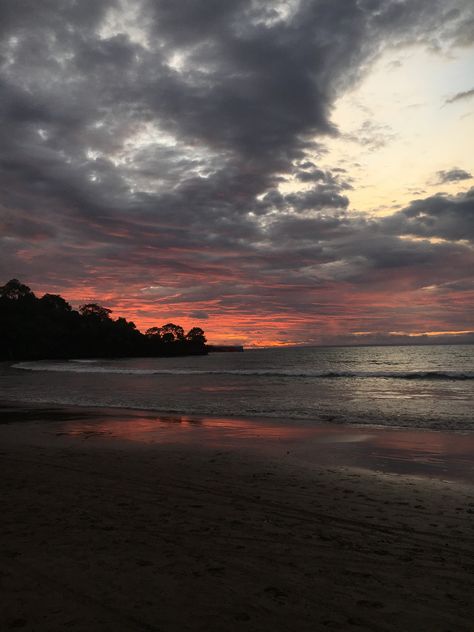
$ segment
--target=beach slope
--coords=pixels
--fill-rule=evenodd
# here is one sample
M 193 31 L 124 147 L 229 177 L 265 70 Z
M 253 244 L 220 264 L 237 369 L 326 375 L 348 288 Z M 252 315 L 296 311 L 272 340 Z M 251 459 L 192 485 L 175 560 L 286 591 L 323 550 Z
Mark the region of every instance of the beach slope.
M 139 448 L 125 442 L 51 439 L 40 441 L 19 424 L 2 426 L 1 471 L 1 629 L 48 631 L 153 631 L 313 630 L 471 630 L 474 619 L 474 493 L 471 487 L 445 482 L 293 463 L 267 455 L 259 458 L 244 451 L 170 443 Z

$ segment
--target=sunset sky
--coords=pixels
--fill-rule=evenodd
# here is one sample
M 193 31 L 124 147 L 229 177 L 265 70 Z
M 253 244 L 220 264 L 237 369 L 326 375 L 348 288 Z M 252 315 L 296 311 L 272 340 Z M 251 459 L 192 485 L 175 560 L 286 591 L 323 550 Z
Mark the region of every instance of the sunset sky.
M 252 345 L 358 343 L 419 340 L 422 333 L 434 340 L 474 340 L 474 163 L 474 3 L 470 0 L 69 0 L 0 0 L 0 285 L 15 276 L 38 293 L 61 293 L 74 307 L 93 300 L 134 321 L 141 330 L 170 321 L 204 328 L 210 341 Z

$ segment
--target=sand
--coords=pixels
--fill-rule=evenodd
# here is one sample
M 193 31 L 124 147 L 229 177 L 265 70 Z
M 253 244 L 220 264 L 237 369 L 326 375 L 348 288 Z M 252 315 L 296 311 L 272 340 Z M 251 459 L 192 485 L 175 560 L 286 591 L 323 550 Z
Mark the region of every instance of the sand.
M 293 458 L 284 440 L 274 452 L 193 440 L 179 441 L 173 434 L 155 444 L 89 431 L 78 432 L 75 416 L 101 427 L 98 415 L 42 411 L 33 416 L 25 411 L 7 411 L 6 417 L 30 419 L 28 423 L 0 425 L 1 454 L 0 559 L 1 594 L 0 629 L 47 631 L 267 631 L 345 630 L 452 631 L 474 630 L 474 487 L 468 483 L 372 471 L 345 465 L 330 466 Z

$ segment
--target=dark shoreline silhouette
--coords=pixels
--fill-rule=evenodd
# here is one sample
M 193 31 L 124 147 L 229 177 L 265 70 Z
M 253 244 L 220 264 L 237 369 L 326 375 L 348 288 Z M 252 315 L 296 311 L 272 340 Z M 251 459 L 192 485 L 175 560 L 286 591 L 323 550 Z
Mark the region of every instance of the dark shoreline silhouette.
M 193 327 L 187 333 L 178 325 L 169 322 L 161 327 L 152 327 L 143 334 L 136 327 L 134 323 L 123 318 L 111 319 L 111 310 L 95 303 L 84 304 L 76 312 L 61 295 L 47 294 L 38 299 L 30 288 L 13 278 L 0 288 L 0 360 L 25 360 L 103 357 L 125 357 L 203 355 L 208 353 L 204 331 L 198 327 Z

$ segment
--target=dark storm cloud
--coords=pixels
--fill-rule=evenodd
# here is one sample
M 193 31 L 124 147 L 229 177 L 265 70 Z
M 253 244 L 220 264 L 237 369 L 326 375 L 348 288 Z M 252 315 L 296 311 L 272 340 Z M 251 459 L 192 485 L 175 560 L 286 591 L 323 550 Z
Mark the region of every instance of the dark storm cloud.
M 415 200 L 406 208 L 385 219 L 381 223 L 384 228 L 401 235 L 411 235 L 419 237 L 438 238 L 449 240 L 474 240 L 474 187 L 466 192 L 453 196 L 449 196 L 441 194 L 422 199 Z
M 351 189 L 353 188 L 347 177 L 343 180 L 341 178 L 341 174 L 346 174 L 346 169 L 335 168 L 330 171 L 320 169 L 313 163 L 306 161 L 302 165 L 298 165 L 300 170 L 295 173 L 294 176 L 297 180 L 303 183 L 309 183 L 318 182 L 324 184 L 327 188 L 331 187 L 336 191 L 341 191 Z
M 69 33 L 93 29 L 109 8 L 115 4 L 115 0 L 102 0 L 98 2 L 94 0 L 60 0 L 42 0 L 40 4 L 34 0 L 3 0 L 0 4 L 0 34 L 6 34 L 17 33 L 29 29 L 35 29 L 48 28 L 52 32 L 62 31 L 66 25 L 70 25 Z
M 346 196 L 340 194 L 340 186 L 328 185 L 319 185 L 305 191 L 278 196 L 278 191 L 272 198 L 272 191 L 263 199 L 263 202 L 270 201 L 274 202 L 275 207 L 281 209 L 286 208 L 287 212 L 298 212 L 318 210 L 324 208 L 346 208 L 350 202 Z
M 181 183 L 186 191 L 190 161 L 196 170 L 209 171 L 213 180 L 234 178 L 236 189 L 248 182 L 240 194 L 247 201 L 273 183 L 276 170 L 287 169 L 290 161 L 305 153 L 311 135 L 334 132 L 328 117 L 333 98 L 360 73 L 360 63 L 374 53 L 386 32 L 378 26 L 386 15 L 396 32 L 414 18 L 413 6 L 405 13 L 388 2 L 301 2 L 289 19 L 271 22 L 272 14 L 266 3 L 236 2 L 136 3 L 149 21 L 143 44 L 131 41 L 125 33 L 98 36 L 114 5 L 76 2 L 33 4 L 21 2 L 3 4 L 8 30 L 4 37 L 3 114 L 10 133 L 14 131 L 15 143 L 6 143 L 7 166 L 25 164 L 25 180 L 32 162 L 42 189 L 66 202 L 70 191 L 73 206 L 89 207 L 92 200 L 116 198 L 123 205 L 139 199 L 137 194 L 147 183 L 155 195 L 154 215 L 167 205 L 157 191 L 157 180 L 172 186 Z M 173 152 L 153 143 L 137 157 L 139 163 L 115 166 L 109 159 L 143 121 L 154 122 L 181 141 L 196 147 L 196 154 L 178 146 L 173 160 Z M 201 199 L 209 195 L 211 205 L 215 187 L 204 182 L 200 188 Z M 169 65 L 174 56 L 183 57 L 181 72 Z M 417 2 L 418 17 L 427 16 L 425 2 Z M 93 159 L 87 149 L 105 153 L 105 158 Z M 34 151 L 52 153 L 44 162 Z M 161 178 L 162 171 L 171 171 L 171 178 Z M 58 161 L 68 164 L 57 172 Z M 199 157 L 199 149 L 208 155 Z M 127 185 L 137 183 L 137 190 Z
M 452 182 L 456 182 L 473 178 L 472 177 L 472 174 L 462 169 L 456 168 L 452 168 L 454 169 L 438 171 L 437 173 L 438 183 L 440 184 Z
M 428 243 L 405 245 L 399 235 L 438 236 L 457 240 L 468 228 L 473 199 L 437 197 L 415 202 L 389 220 L 369 220 L 347 213 L 351 178 L 342 169 L 323 170 L 307 156 L 322 151 L 317 139 L 339 133 L 330 120 L 334 100 L 359 80 L 384 45 L 421 42 L 434 46 L 441 40 L 447 45 L 466 38 L 473 5 L 463 0 L 448 3 L 437 0 L 306 0 L 270 3 L 256 0 L 115 1 L 71 0 L 0 0 L 0 228 L 0 263 L 3 275 L 56 280 L 58 285 L 103 277 L 111 283 L 155 286 L 163 276 L 175 287 L 193 286 L 193 299 L 225 300 L 227 305 L 257 305 L 263 296 L 268 307 L 300 305 L 294 295 L 304 287 L 320 287 L 329 279 L 370 279 L 371 270 L 431 264 L 442 248 Z M 362 142 L 385 143 L 387 130 L 377 130 L 367 121 Z M 283 193 L 276 187 L 283 182 L 298 182 L 304 190 Z M 454 263 L 463 251 L 459 244 L 443 251 Z M 195 280 L 200 276 L 216 284 L 212 288 Z M 300 304 L 309 313 L 314 301 Z M 225 287 L 229 277 L 235 289 Z M 259 283 L 267 289 L 255 291 Z

